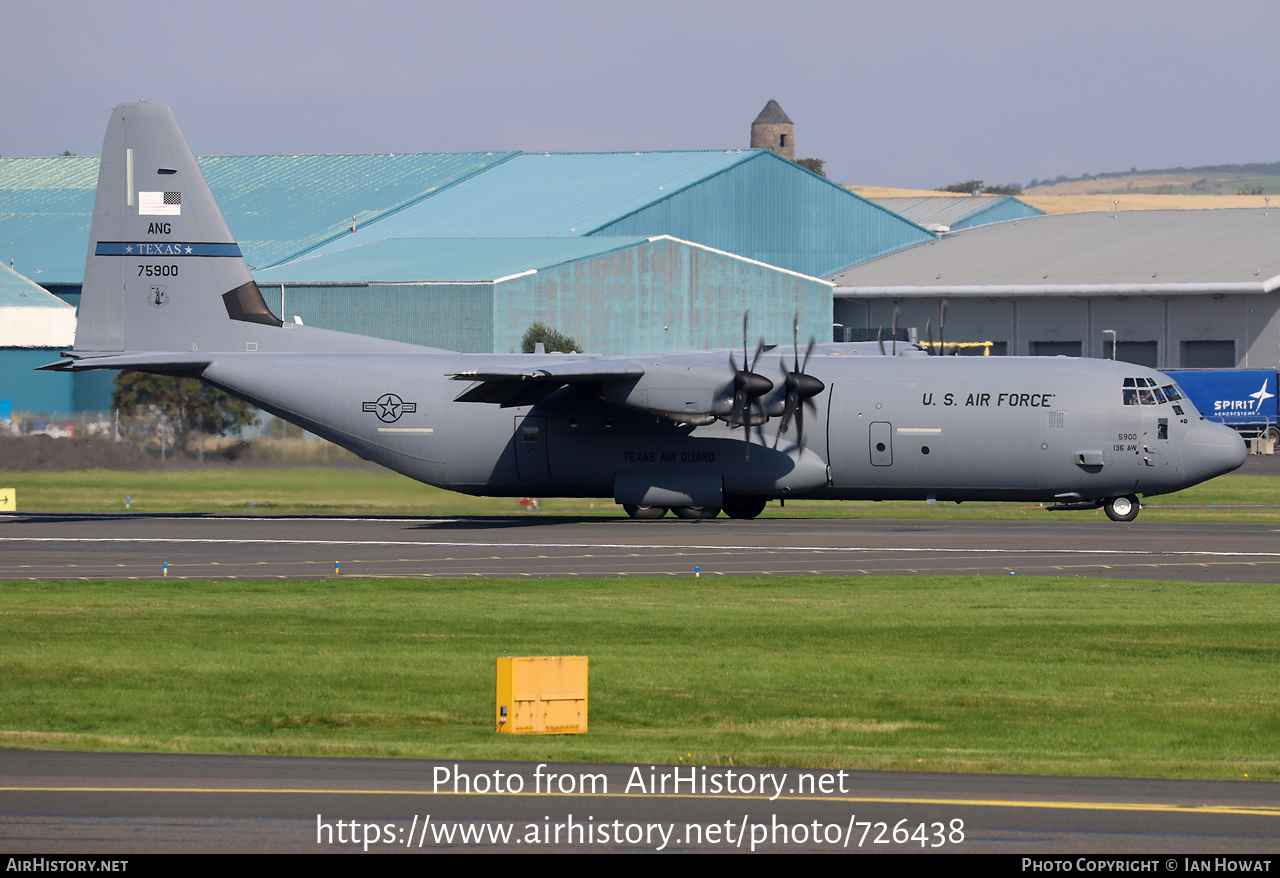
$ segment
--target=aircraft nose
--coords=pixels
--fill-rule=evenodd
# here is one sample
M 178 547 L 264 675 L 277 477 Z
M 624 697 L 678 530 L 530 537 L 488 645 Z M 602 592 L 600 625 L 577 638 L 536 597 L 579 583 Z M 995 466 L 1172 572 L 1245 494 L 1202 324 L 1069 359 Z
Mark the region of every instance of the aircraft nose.
M 1187 435 L 1184 446 L 1183 456 L 1186 475 L 1198 483 L 1235 470 L 1243 464 L 1247 456 L 1247 447 L 1241 435 L 1231 428 L 1217 422 L 1201 421 L 1194 426 Z

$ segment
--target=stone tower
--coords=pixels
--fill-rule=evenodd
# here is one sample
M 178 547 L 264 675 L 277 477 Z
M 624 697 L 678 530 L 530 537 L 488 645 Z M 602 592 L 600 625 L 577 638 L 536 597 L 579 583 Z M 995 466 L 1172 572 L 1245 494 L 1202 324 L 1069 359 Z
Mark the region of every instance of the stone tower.
M 771 98 L 751 125 L 750 147 L 770 150 L 791 161 L 795 161 L 794 138 L 794 124 L 776 101 Z

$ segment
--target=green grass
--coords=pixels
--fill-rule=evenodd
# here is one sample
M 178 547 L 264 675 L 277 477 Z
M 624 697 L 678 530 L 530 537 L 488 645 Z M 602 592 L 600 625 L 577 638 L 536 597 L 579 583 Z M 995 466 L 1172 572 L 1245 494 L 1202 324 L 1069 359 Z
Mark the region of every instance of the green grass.
M 314 513 L 442 515 L 519 514 L 522 510 L 516 498 L 476 498 L 426 486 L 388 471 L 312 467 L 278 468 L 213 467 L 135 472 L 96 470 L 60 472 L 0 472 L 0 487 L 15 487 L 19 511 L 124 512 L 128 496 L 130 512 L 263 513 Z M 1150 498 L 1141 520 L 1280 522 L 1280 477 L 1230 474 L 1175 494 Z M 766 517 L 879 518 L 961 520 L 1023 520 L 1028 518 L 1103 519 L 1103 512 L 1048 513 L 1034 504 L 951 503 L 806 501 L 800 499 L 781 509 L 775 501 L 766 508 Z M 543 498 L 541 515 L 623 515 L 611 499 Z M 1222 506 L 1273 504 L 1279 508 L 1221 508 Z M 1176 506 L 1197 506 L 1203 508 L 1181 509 Z
M 111 750 L 673 762 L 683 755 L 697 763 L 1183 777 L 1280 779 L 1280 608 L 1276 586 L 1018 577 L 708 579 L 704 580 L 344 580 L 301 582 L 0 583 L 0 746 Z M 587 654 L 591 661 L 590 731 L 586 736 L 503 737 L 492 733 L 495 656 Z

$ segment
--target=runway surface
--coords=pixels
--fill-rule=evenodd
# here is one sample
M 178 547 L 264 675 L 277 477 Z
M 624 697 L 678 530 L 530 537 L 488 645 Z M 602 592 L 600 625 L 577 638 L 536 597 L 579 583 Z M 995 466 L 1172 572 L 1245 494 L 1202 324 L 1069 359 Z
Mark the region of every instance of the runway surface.
M 526 850 L 665 851 L 749 850 L 792 851 L 963 851 L 1017 853 L 1270 853 L 1280 851 L 1279 784 L 855 772 L 842 779 L 828 773 L 829 790 L 800 790 L 799 770 L 789 770 L 782 795 L 624 792 L 632 766 L 554 764 L 543 772 L 607 778 L 608 794 L 532 795 L 537 765 L 515 763 L 439 763 L 430 761 L 0 752 L 0 847 L 16 854 L 230 851 L 360 852 L 375 831 L 369 852 Z M 170 578 L 309 578 L 341 576 L 693 576 L 808 574 L 1016 574 L 1274 582 L 1280 575 L 1277 526 L 1075 521 L 995 522 L 780 520 L 694 522 L 524 516 L 458 519 L 14 514 L 0 518 L 0 579 L 159 578 L 167 561 Z M 520 795 L 432 791 L 442 767 L 471 776 L 520 775 L 526 788 Z M 771 769 L 732 769 L 761 780 Z
M 154 516 L 138 515 L 14 514 L 0 517 L 0 579 L 160 578 L 169 577 L 223 579 L 318 578 L 339 575 L 408 577 L 473 576 L 693 576 L 764 575 L 980 574 L 1155 578 L 1210 581 L 1269 582 L 1280 580 L 1280 525 L 1075 521 L 1064 518 L 1022 522 L 791 520 L 784 519 L 638 522 L 623 518 L 557 518 L 528 515 L 487 518 Z
M 402 853 L 513 851 L 682 852 L 781 851 L 1058 853 L 1267 854 L 1280 850 L 1280 784 L 887 772 L 844 772 L 680 766 L 684 784 L 674 792 L 674 766 L 524 763 L 0 751 L 0 848 L 11 854 L 189 852 L 365 852 Z

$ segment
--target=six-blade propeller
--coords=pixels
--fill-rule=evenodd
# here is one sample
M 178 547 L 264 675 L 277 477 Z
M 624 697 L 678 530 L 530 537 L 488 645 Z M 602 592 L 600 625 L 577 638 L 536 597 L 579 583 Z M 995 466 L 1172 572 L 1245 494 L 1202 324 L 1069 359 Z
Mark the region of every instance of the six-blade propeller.
M 780 362 L 784 376 L 785 398 L 780 433 L 786 433 L 791 419 L 794 415 L 797 430 L 795 443 L 800 444 L 803 436 L 804 414 L 804 406 L 816 407 L 811 398 L 825 390 L 825 384 L 819 379 L 805 372 L 816 342 L 811 336 L 802 364 L 799 356 L 798 343 L 798 313 L 793 319 L 793 335 L 794 369 L 790 371 L 786 370 L 785 361 Z
M 793 418 L 796 424 L 795 443 L 800 444 L 803 438 L 805 407 L 816 408 L 813 398 L 825 390 L 825 383 L 806 371 L 817 340 L 811 338 L 802 360 L 798 350 L 799 315 L 793 317 L 793 368 L 788 368 L 784 355 L 779 362 L 783 380 L 778 383 L 755 371 L 767 343 L 761 338 L 753 357 L 748 358 L 747 338 L 749 314 L 743 314 L 743 363 L 741 369 L 733 352 L 729 353 L 729 364 L 733 375 L 731 408 L 724 420 L 732 427 L 743 427 L 746 446 L 746 459 L 750 461 L 751 427 L 766 423 L 781 408 L 781 423 L 778 434 L 787 433 Z M 766 400 L 776 389 L 781 392 Z
M 747 336 L 749 313 L 743 313 L 743 349 L 744 359 L 743 368 L 739 369 L 731 350 L 729 356 L 730 367 L 734 375 L 733 382 L 734 394 L 728 422 L 731 427 L 741 426 L 745 428 L 746 460 L 750 459 L 750 426 L 766 422 L 768 417 L 759 401 L 761 397 L 773 390 L 774 384 L 770 379 L 753 371 L 766 345 L 762 338 L 758 344 L 754 358 L 747 360 Z M 758 406 L 758 413 L 752 410 Z

